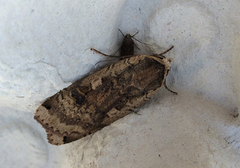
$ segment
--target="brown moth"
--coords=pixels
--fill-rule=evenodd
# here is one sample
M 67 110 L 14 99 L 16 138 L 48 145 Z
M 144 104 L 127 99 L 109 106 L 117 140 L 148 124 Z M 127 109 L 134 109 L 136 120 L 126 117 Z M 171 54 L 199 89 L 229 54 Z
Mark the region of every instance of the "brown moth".
M 68 87 L 62 90 L 46 100 L 36 111 L 34 118 L 46 129 L 49 143 L 55 145 L 59 145 L 71 142 L 79 139 L 95 132 L 123 117 L 142 105 L 158 92 L 162 85 L 164 85 L 166 89 L 176 94 L 177 94 L 166 87 L 166 77 L 171 67 L 172 58 L 167 58 L 163 55 L 174 47 L 171 48 L 160 54 L 151 55 L 121 56 L 119 61 L 108 66 L 82 79 L 78 80 Z M 91 49 L 101 54 L 102 53 L 94 49 Z
M 60 145 L 66 143 L 73 141 L 76 139 L 77 140 L 76 138 L 72 140 L 68 140 L 67 142 L 63 139 L 60 143 L 55 141 L 54 140 L 56 135 L 53 134 L 55 134 L 53 130 L 55 129 L 52 127 L 48 127 L 49 125 L 47 120 L 39 120 L 39 117 L 43 114 L 39 114 L 41 113 L 41 109 L 39 112 L 40 107 L 43 106 L 48 103 L 49 100 L 50 102 L 51 97 L 50 97 L 37 109 L 35 114 L 34 119 L 36 119 L 46 130 L 49 142 L 50 143 L 54 145 Z M 139 32 L 135 33 L 132 37 L 130 34 L 124 35 L 120 29 L 119 30 L 124 37 L 124 38 L 121 45 L 120 50 L 120 56 L 124 56 L 121 54 L 128 55 L 133 55 L 134 53 L 134 46 L 135 44 L 133 40 L 131 39 Z M 100 52 L 96 51 L 97 52 L 100 54 L 108 57 L 121 58 L 121 57 L 116 56 L 112 56 L 104 54 Z M 62 136 L 62 138 L 67 138 L 66 137 L 66 136 Z M 60 93 L 61 91 L 58 93 L 54 95 L 56 95 Z M 56 138 L 57 139 L 60 137 L 58 136 Z M 77 80 L 75 83 L 78 82 Z

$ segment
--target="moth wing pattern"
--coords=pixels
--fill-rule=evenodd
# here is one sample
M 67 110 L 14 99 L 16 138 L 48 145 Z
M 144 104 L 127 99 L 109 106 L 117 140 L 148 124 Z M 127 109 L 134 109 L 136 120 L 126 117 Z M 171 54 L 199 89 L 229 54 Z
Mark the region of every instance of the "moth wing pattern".
M 125 58 L 98 71 L 82 79 L 78 80 L 68 87 L 62 90 L 46 100 L 36 111 L 34 118 L 46 129 L 49 143 L 56 145 L 60 145 L 71 142 L 86 136 L 95 132 L 123 117 L 142 105 L 158 92 L 158 91 L 164 83 L 171 66 L 172 59 L 160 56 L 140 55 Z

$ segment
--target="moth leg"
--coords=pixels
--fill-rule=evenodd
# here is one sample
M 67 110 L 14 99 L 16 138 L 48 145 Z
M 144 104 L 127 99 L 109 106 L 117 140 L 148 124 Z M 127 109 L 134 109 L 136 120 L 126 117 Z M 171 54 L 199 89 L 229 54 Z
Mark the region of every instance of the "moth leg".
M 135 114 L 140 115 L 142 115 L 140 113 L 133 111 Z
M 171 46 L 169 49 L 159 54 L 160 55 L 162 55 L 170 51 L 174 46 Z
M 104 56 L 109 57 L 119 58 L 119 56 L 109 55 L 103 53 L 93 48 L 90 49 L 90 50 L 95 52 L 99 54 Z
M 178 95 L 178 93 L 173 91 L 168 88 L 166 84 L 166 80 L 165 79 L 164 84 L 165 88 L 172 93 Z
M 121 48 L 120 46 L 119 49 L 115 52 L 112 54 L 115 55 Z
M 136 110 L 129 110 L 132 112 L 138 115 L 142 115 L 138 113 L 140 111 L 138 110 L 134 109 Z
M 141 49 L 134 43 L 134 46 L 139 50 Z
M 108 59 L 110 60 L 105 60 L 99 61 L 94 65 L 96 65 L 102 62 L 113 61 L 116 59 Z

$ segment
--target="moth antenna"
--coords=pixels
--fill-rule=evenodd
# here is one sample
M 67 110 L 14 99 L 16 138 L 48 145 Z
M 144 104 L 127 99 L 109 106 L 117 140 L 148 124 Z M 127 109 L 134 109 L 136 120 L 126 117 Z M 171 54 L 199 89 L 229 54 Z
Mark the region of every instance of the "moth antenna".
M 131 36 L 133 39 L 135 35 L 139 33 L 139 31 L 137 32 L 133 35 Z
M 141 50 L 140 49 L 134 42 L 134 45 L 137 49 Z
M 99 61 L 94 65 L 96 65 L 102 62 L 113 61 L 116 59 L 112 59 L 110 60 L 103 60 Z
M 125 36 L 123 33 L 120 29 L 118 29 L 123 36 L 124 38 Z
M 170 48 L 163 52 L 159 54 L 153 54 L 153 56 L 163 59 L 161 58 L 167 58 L 162 54 L 164 54 L 170 51 L 174 46 L 171 46 Z
M 125 37 L 124 33 L 119 29 L 118 29 L 122 35 L 124 37 Z M 133 35 L 131 36 L 132 38 L 137 34 L 139 33 L 139 31 L 137 32 Z
M 162 55 L 170 51 L 171 50 L 173 50 L 171 49 L 175 47 L 173 46 L 172 45 L 169 49 L 159 54 L 160 55 Z
M 135 39 L 133 40 L 139 41 L 135 38 L 134 37 L 135 35 L 139 33 L 139 31 L 137 32 L 133 35 L 131 35 L 131 38 Z M 140 49 L 136 43 L 134 43 L 134 45 L 139 51 Z
M 168 88 L 166 84 L 166 80 L 165 79 L 164 84 L 165 88 L 172 93 L 178 95 L 178 93 L 173 91 Z
M 134 36 L 140 32 L 138 31 L 133 35 L 131 35 L 132 38 L 140 43 L 145 45 L 150 46 L 149 44 L 145 43 L 142 42 L 135 38 Z M 140 49 L 134 42 L 135 47 L 140 50 Z M 122 34 L 124 37 L 124 35 L 120 30 L 119 28 L 119 30 Z
M 134 37 L 132 37 L 132 38 L 140 43 L 145 45 L 150 46 L 149 44 L 145 43 L 144 43 L 140 41 Z

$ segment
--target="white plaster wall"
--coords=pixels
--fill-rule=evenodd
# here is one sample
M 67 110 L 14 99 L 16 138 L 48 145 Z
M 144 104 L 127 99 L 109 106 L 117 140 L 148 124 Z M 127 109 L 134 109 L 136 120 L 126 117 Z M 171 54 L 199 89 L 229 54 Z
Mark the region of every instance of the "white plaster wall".
M 174 168 L 179 167 L 213 167 L 240 167 L 240 119 L 232 117 L 238 112 L 240 102 L 240 2 L 236 0 L 227 1 L 223 0 L 174 0 L 170 1 L 146 0 L 119 0 L 115 1 L 97 0 L 50 1 L 22 0 L 1 0 L 0 5 L 0 147 L 0 165 L 7 167 L 90 167 L 94 168 L 111 167 L 153 168 L 164 167 Z M 132 34 L 139 32 L 135 37 L 149 46 L 136 43 L 141 50 L 135 50 L 139 54 L 160 53 L 174 44 L 175 48 L 165 55 L 174 59 L 171 71 L 167 79 L 168 86 L 179 93 L 178 97 L 163 89 L 138 111 L 141 115 L 131 114 L 92 135 L 72 143 L 57 147 L 47 143 L 45 130 L 33 118 L 36 109 L 44 100 L 83 76 L 99 68 L 95 63 L 104 58 L 90 51 L 89 48 L 93 47 L 107 53 L 114 53 L 120 45 L 122 37 L 117 28 L 124 32 Z

